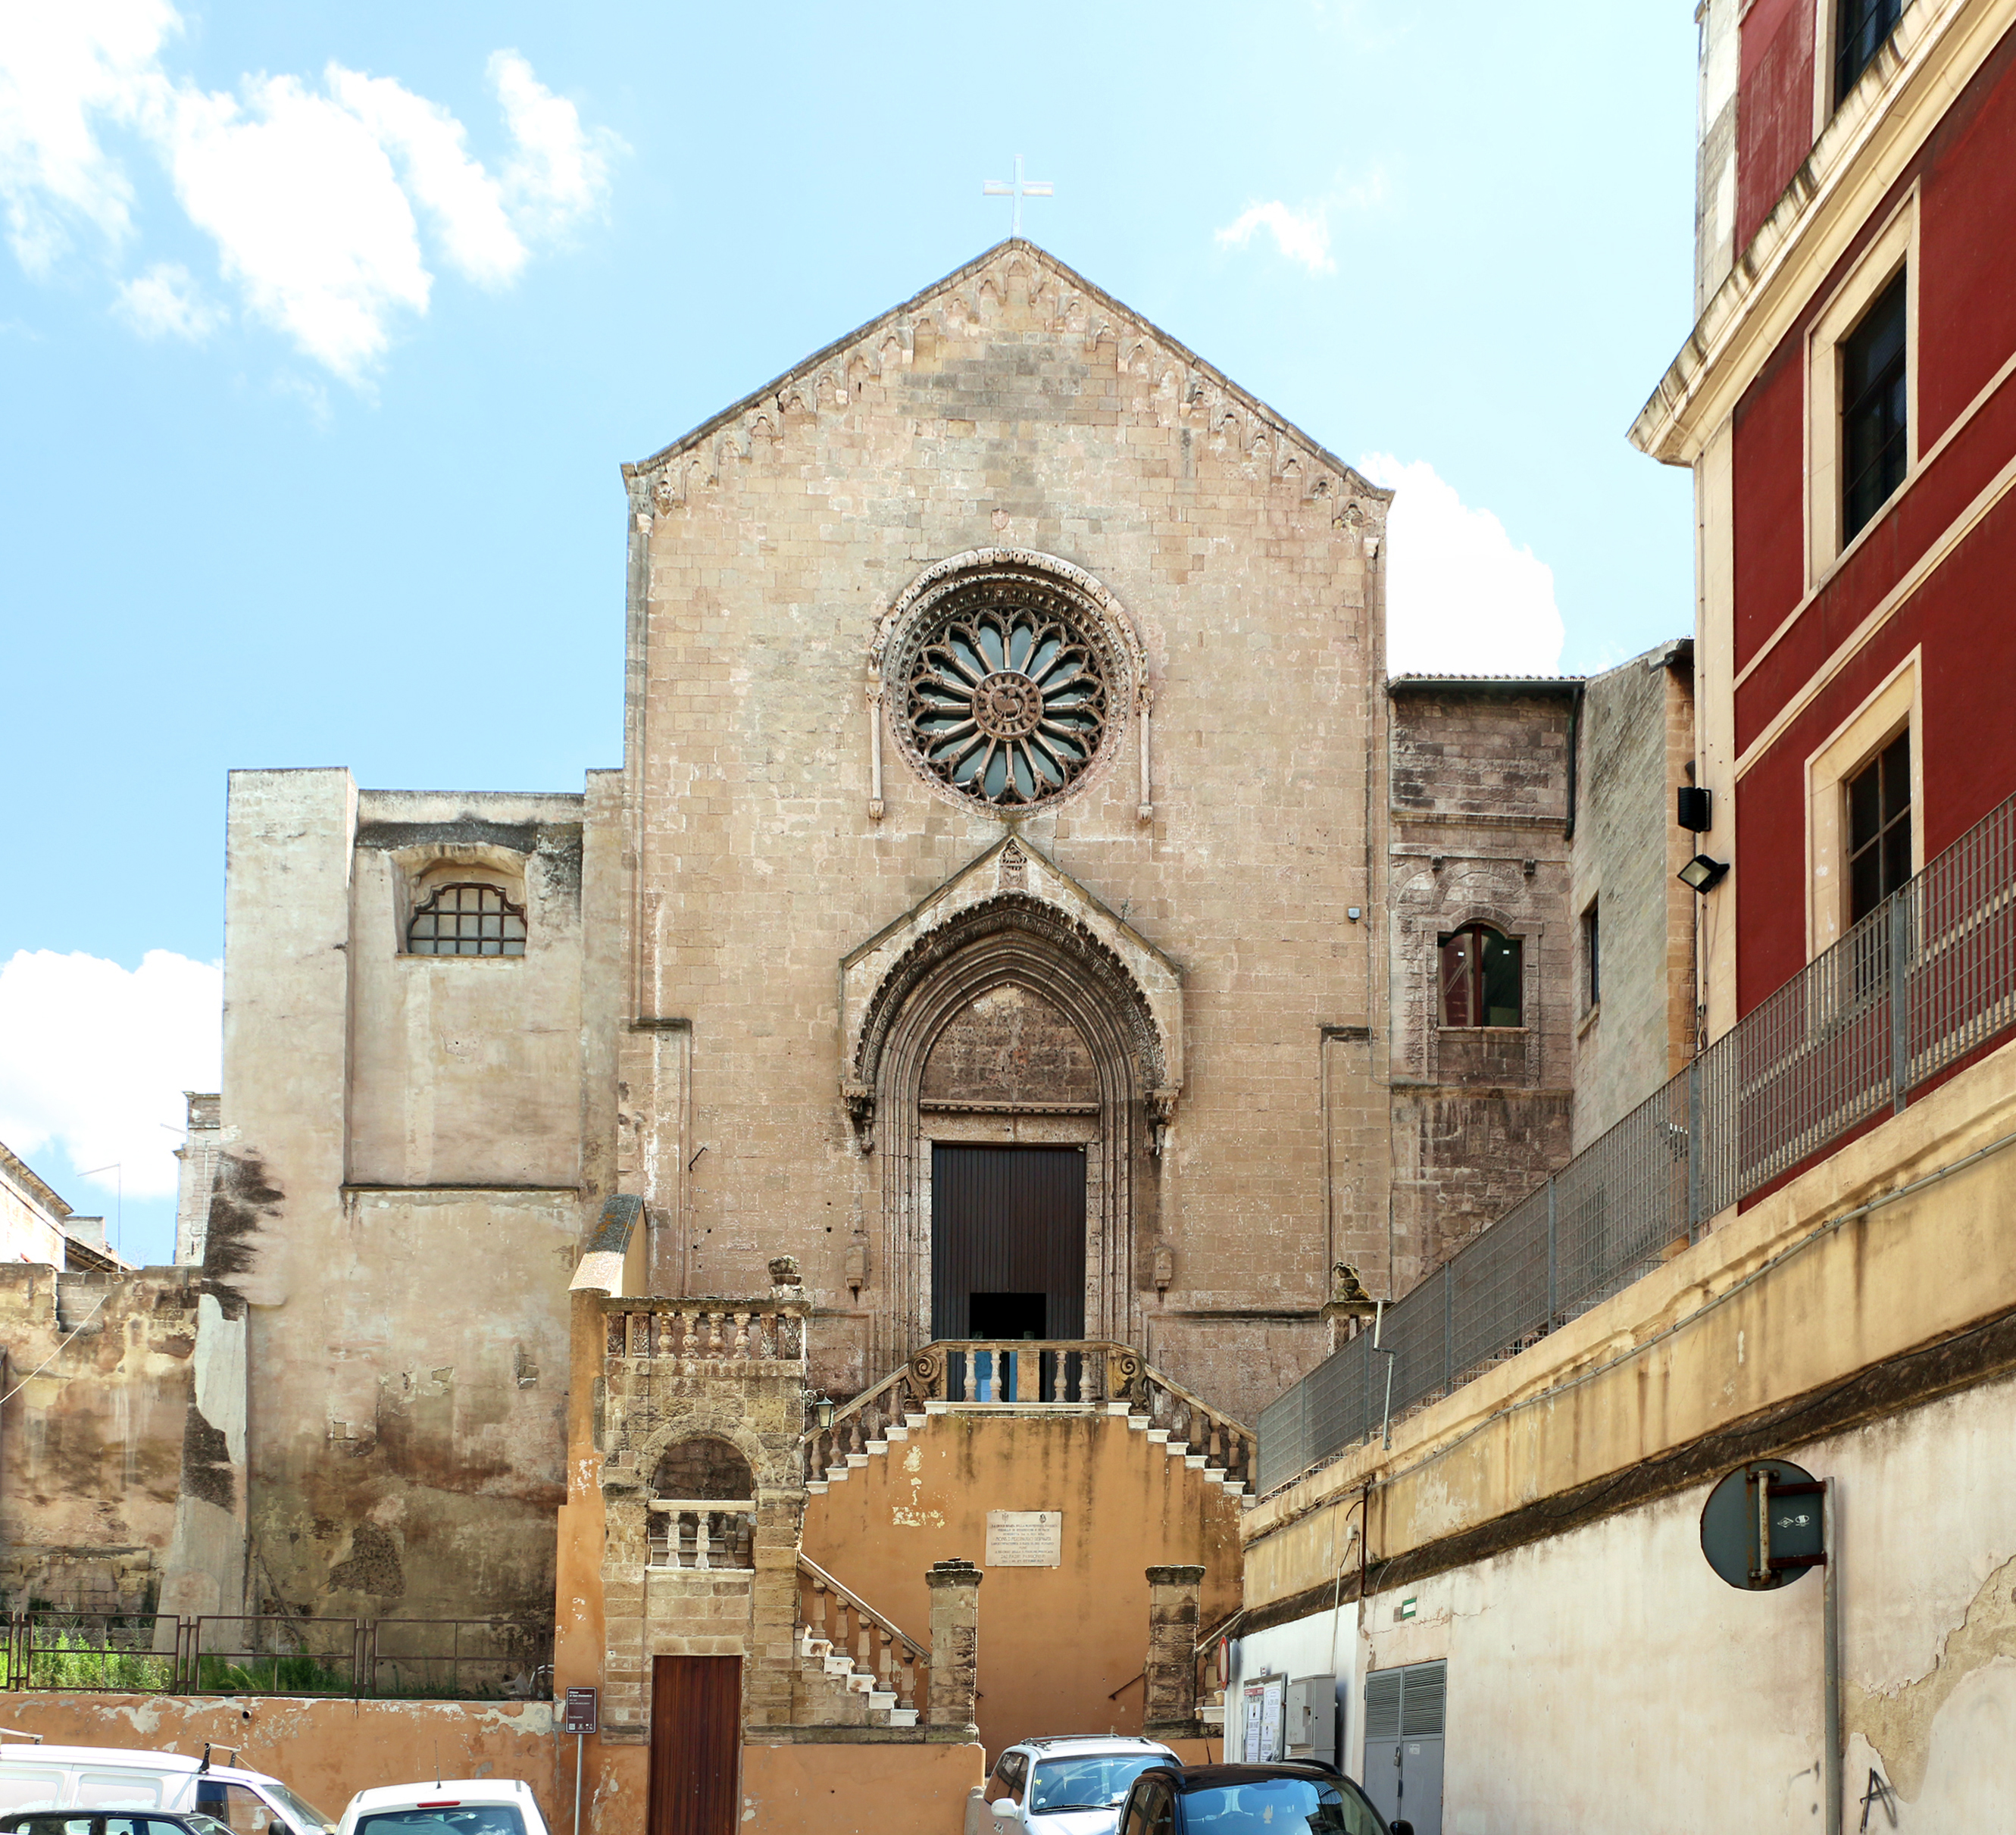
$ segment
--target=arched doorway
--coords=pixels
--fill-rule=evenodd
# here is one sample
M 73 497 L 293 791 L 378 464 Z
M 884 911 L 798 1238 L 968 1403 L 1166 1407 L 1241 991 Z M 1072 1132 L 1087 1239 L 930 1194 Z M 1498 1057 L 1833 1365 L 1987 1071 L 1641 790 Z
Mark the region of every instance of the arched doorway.
M 1075 916 L 1028 893 L 1010 891 L 972 905 L 920 937 L 884 977 L 863 1019 L 855 1085 L 871 1093 L 882 1225 L 877 1361 L 905 1358 L 934 1337 L 974 1335 L 974 1296 L 981 1296 L 982 1335 L 1022 1337 L 1035 1329 L 1035 1297 L 1042 1297 L 1042 1336 L 1134 1339 L 1136 1246 L 1156 1232 L 1150 1107 L 1164 1084 L 1165 1052 L 1146 997 L 1118 956 Z

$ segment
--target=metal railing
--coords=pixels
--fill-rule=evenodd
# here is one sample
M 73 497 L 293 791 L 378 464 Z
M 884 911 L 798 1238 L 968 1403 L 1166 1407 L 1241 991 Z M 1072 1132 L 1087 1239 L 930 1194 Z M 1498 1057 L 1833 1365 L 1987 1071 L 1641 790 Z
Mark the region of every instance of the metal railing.
M 1995 809 L 1676 1076 L 1388 1309 L 1380 1334 L 1391 1354 L 1391 1408 L 1394 1417 L 1447 1394 L 1613 1295 L 1697 1238 L 1708 1219 L 1742 1202 L 1882 1114 L 1901 1111 L 1913 1091 L 2016 1025 L 2016 797 Z M 1258 1426 L 1258 1489 L 1273 1490 L 1380 1430 L 1388 1401 L 1388 1358 L 1359 1334 L 1263 1410 Z
M 0 1625 L 0 1687 L 37 1691 L 439 1699 L 544 1698 L 549 1696 L 553 1628 L 546 1624 L 489 1620 L 308 1618 L 283 1614 L 196 1617 L 38 1611 L 11 1614 Z

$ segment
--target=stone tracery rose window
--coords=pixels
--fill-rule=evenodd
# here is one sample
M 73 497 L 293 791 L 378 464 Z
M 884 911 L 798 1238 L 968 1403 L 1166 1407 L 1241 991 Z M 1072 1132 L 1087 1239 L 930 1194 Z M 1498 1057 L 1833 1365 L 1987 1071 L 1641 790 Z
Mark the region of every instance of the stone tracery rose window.
M 1039 804 L 1066 791 L 1094 761 L 1107 735 L 1113 664 L 1098 624 L 1065 595 L 1024 577 L 979 578 L 941 599 L 911 635 L 899 661 L 899 729 L 907 750 L 927 772 L 950 788 L 988 804 L 1010 809 Z

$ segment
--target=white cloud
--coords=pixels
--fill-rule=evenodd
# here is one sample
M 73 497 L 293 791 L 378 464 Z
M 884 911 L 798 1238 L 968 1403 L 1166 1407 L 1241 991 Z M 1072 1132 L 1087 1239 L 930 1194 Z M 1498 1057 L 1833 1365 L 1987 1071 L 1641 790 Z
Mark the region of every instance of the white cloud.
M 1403 463 L 1389 453 L 1362 456 L 1358 467 L 1370 480 L 1396 491 L 1387 527 L 1388 666 L 1391 673 L 1547 674 L 1558 672 L 1564 639 L 1563 623 L 1555 602 L 1553 571 L 1527 548 L 1515 546 L 1498 517 L 1488 510 L 1467 506 L 1426 460 Z
M 446 264 L 488 287 L 506 286 L 524 269 L 531 243 L 556 237 L 602 206 L 617 139 L 583 124 L 574 105 L 545 89 L 518 52 L 499 51 L 487 67 L 509 140 L 507 157 L 494 172 L 469 153 L 466 128 L 450 110 L 396 82 L 329 64 L 320 85 L 290 75 L 244 77 L 234 93 L 207 91 L 164 67 L 161 49 L 182 23 L 169 0 L 74 0 L 55 6 L 0 0 L 0 193 L 15 254 L 30 274 L 45 275 L 68 244 L 70 225 L 90 222 L 114 252 L 131 238 L 135 191 L 126 171 L 99 136 L 108 124 L 131 129 L 167 172 L 182 210 L 215 241 L 221 275 L 240 290 L 248 308 L 337 376 L 358 383 L 383 355 L 401 317 L 424 315 L 430 300 L 430 245 Z M 122 315 L 152 336 L 196 325 L 193 286 L 164 295 L 160 264 L 121 289 Z
M 585 131 L 574 104 L 553 95 L 538 82 L 527 61 L 513 49 L 495 52 L 487 67 L 517 149 L 506 169 L 504 182 L 515 214 L 533 235 L 554 236 L 599 208 L 607 189 L 609 160 L 621 144 L 607 130 Z
M 1222 247 L 1244 248 L 1263 228 L 1271 235 L 1281 256 L 1318 275 L 1335 272 L 1336 264 L 1330 253 L 1330 216 L 1334 210 L 1357 211 L 1373 208 L 1385 201 L 1388 187 L 1383 169 L 1375 169 L 1365 180 L 1336 187 L 1327 195 L 1297 209 L 1279 200 L 1253 203 L 1232 223 L 1217 230 L 1215 239 Z
M 130 232 L 133 191 L 125 173 L 99 141 L 92 117 L 99 113 L 124 119 L 154 76 L 160 45 L 181 23 L 168 0 L 95 0 L 95 3 L 36 4 L 34 0 L 8 0 L 0 5 L 0 198 L 5 200 L 9 239 L 21 265 L 32 275 L 43 275 L 70 243 L 70 225 L 81 218 L 116 247 Z
M 290 336 L 304 351 L 340 376 L 355 380 L 384 350 L 396 308 L 424 314 L 431 290 L 412 210 L 385 151 L 365 123 L 339 104 L 285 77 L 247 82 L 244 101 L 184 86 L 175 92 L 159 129 L 164 153 L 182 207 L 217 243 L 224 275 L 239 282 L 253 311 Z
M 448 259 L 470 278 L 488 286 L 500 286 L 514 279 L 527 260 L 527 252 L 505 210 L 499 185 L 466 151 L 466 129 L 448 110 L 407 90 L 391 78 L 373 78 L 332 65 L 326 75 L 331 94 L 369 128 L 380 145 L 394 155 L 405 171 L 408 187 L 444 243 Z
M 218 1088 L 221 1056 L 221 969 L 159 949 L 147 952 L 136 970 L 89 955 L 20 951 L 0 966 L 0 1139 L 30 1161 L 54 1142 L 80 1168 L 119 1163 L 127 1195 L 163 1196 L 175 1190 L 178 1164 L 173 1157 L 185 1117 L 184 1090 Z M 116 1178 L 110 1170 L 88 1182 L 112 1193 Z M 69 1191 L 63 1195 L 81 1210 L 91 1201 Z
M 194 343 L 202 340 L 222 322 L 223 314 L 203 297 L 189 272 L 179 263 L 156 263 L 136 279 L 120 284 L 117 304 L 117 314 L 142 336 L 153 339 L 171 335 Z
M 1264 228 L 1271 233 L 1282 256 L 1317 274 L 1334 272 L 1335 264 L 1330 253 L 1330 235 L 1327 211 L 1321 205 L 1296 211 L 1279 200 L 1250 205 L 1234 221 L 1216 232 L 1216 240 L 1223 246 L 1244 247 L 1258 230 Z

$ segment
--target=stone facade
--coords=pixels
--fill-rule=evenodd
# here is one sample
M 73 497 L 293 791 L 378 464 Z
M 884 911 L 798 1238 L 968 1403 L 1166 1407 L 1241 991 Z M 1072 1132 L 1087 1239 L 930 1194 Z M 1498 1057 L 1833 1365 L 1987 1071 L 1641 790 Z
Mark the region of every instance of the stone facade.
M 1401 1294 L 1525 1196 L 1571 1150 L 1574 941 L 1571 919 L 1568 814 L 1579 681 L 1460 682 L 1403 677 L 1392 684 L 1391 1046 L 1392 1206 L 1391 1295 Z M 1521 1024 L 1511 1027 L 1443 1025 L 1439 977 L 1441 939 L 1475 922 L 1490 925 L 1521 945 Z
M 184 1144 L 175 1150 L 179 1162 L 175 1261 L 179 1265 L 200 1265 L 205 1255 L 211 1197 L 215 1185 L 218 1160 L 221 1148 L 221 1096 L 185 1091 L 186 1117 Z
M 1185 1398 L 1185 1417 L 1247 1422 L 1327 1351 L 1331 1268 L 1351 1261 L 1376 1293 L 1398 1293 L 1567 1152 L 1574 1099 L 1569 787 L 1576 684 L 1386 693 L 1382 552 L 1388 496 L 1166 335 L 1028 244 L 1006 243 L 625 472 L 629 552 L 625 760 L 573 796 L 358 791 L 344 771 L 238 772 L 230 783 L 225 1066 L 213 1197 L 200 1224 L 206 1283 L 239 1326 L 254 1396 L 235 1477 L 254 1608 L 355 1615 L 557 1617 L 567 1673 L 602 1682 L 611 1740 L 644 1739 L 654 1655 L 741 1654 L 747 1723 L 780 1729 L 833 1707 L 793 1654 L 807 1403 L 892 1380 L 929 1338 L 935 1145 L 1066 1145 L 1085 1150 L 1085 1333 Z M 1451 1036 L 1432 1019 L 1438 934 L 1478 916 L 1522 928 L 1532 1015 L 1516 1039 Z M 1195 1535 L 1111 1550 L 1129 1571 L 1229 1542 L 1239 1506 L 1190 1452 Z M 498 948 L 443 955 L 415 920 L 466 908 Z M 668 1513 L 734 1562 L 685 1565 L 653 1531 Z M 780 1255 L 803 1268 L 802 1297 L 737 1303 Z M 719 1500 L 703 1441 L 745 1463 L 751 1497 Z

